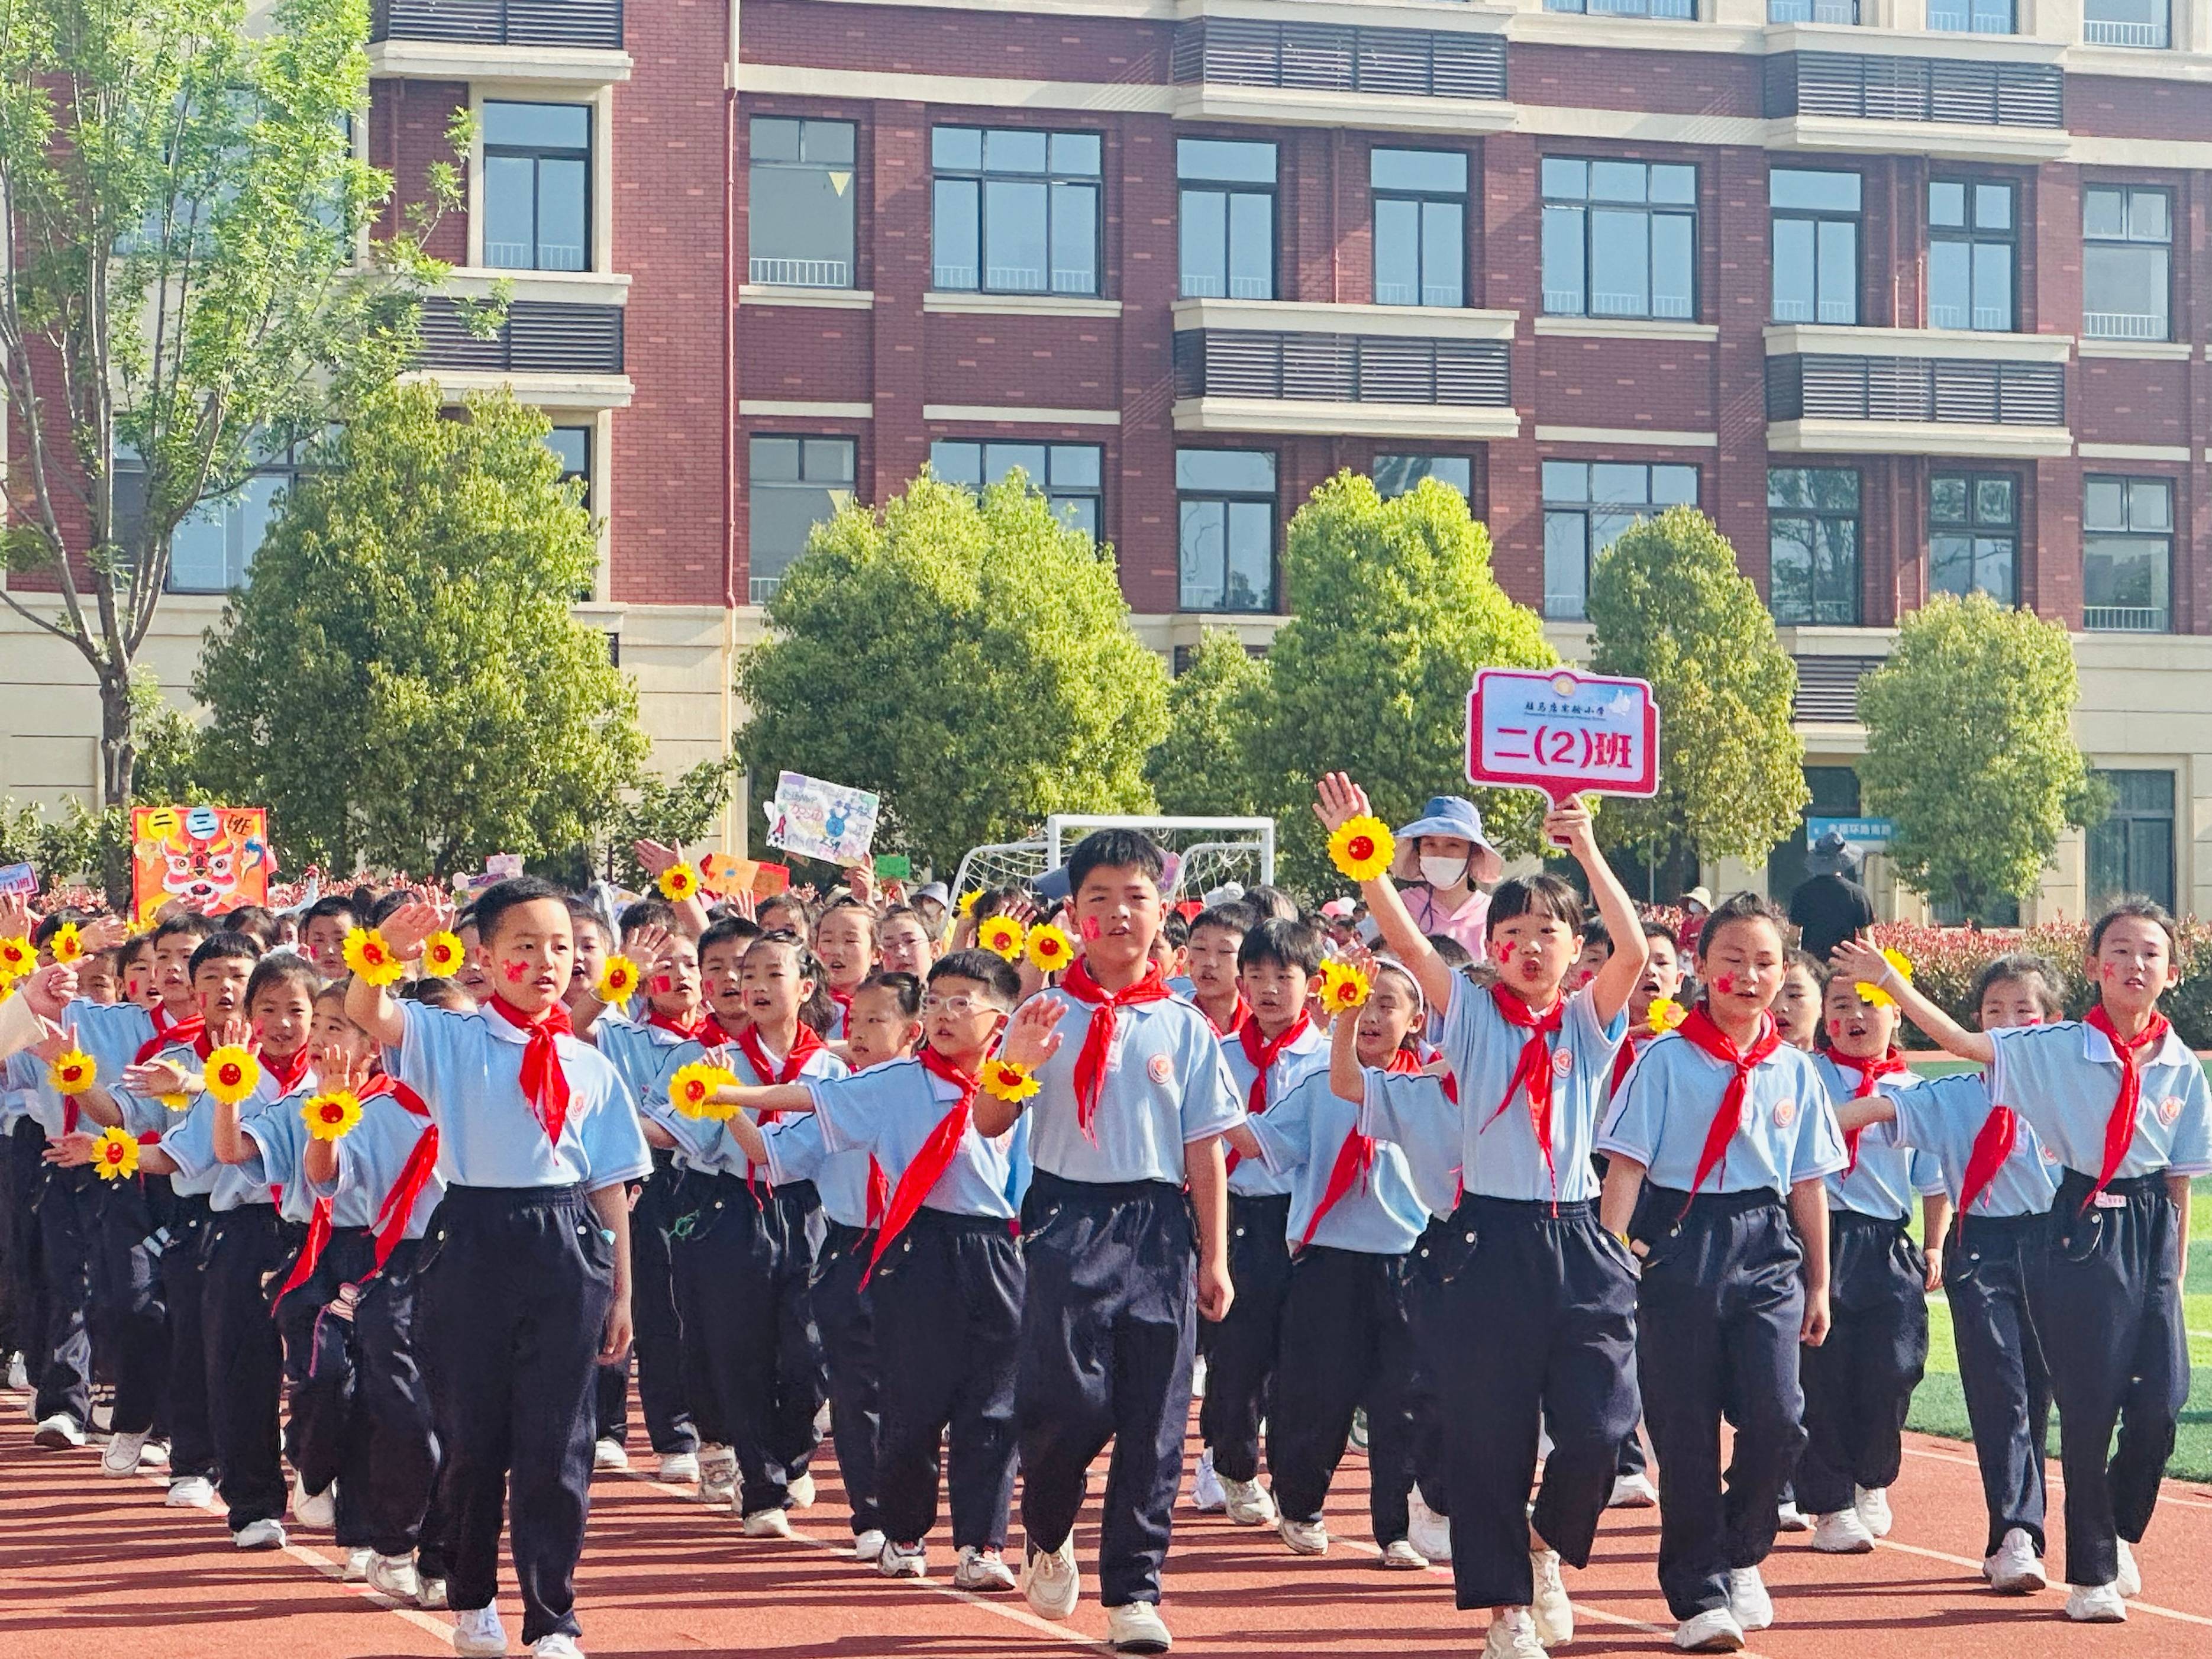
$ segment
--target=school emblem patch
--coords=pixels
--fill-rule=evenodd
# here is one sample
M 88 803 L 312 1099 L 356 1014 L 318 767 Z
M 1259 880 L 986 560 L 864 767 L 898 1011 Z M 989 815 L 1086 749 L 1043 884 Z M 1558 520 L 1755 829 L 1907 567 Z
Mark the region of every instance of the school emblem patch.
M 1553 1054 L 1551 1067 L 1558 1077 L 1564 1079 L 1571 1073 L 1574 1064 L 1574 1057 L 1572 1052 L 1563 1048 Z
M 2183 1109 L 2185 1102 L 2179 1097 L 2169 1097 L 2160 1103 L 2156 1111 L 2161 1121 L 2170 1126 L 2176 1121 Z
M 1153 1084 L 1164 1085 L 1170 1081 L 1174 1071 L 1171 1057 L 1164 1054 L 1155 1054 L 1147 1062 L 1147 1074 Z
M 1772 1109 L 1772 1120 L 1776 1128 L 1787 1128 L 1794 1120 L 1796 1107 L 1793 1099 L 1784 1098 L 1777 1102 Z
M 2055 1148 L 2048 1145 L 2045 1145 L 2040 1147 L 2040 1159 L 2046 1164 L 2056 1166 L 2059 1162 L 2059 1157 Z

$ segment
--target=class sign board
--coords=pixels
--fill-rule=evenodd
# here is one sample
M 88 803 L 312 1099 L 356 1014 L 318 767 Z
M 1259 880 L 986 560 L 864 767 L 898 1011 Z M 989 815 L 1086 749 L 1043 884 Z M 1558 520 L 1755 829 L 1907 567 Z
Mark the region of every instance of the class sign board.
M 1474 785 L 1535 788 L 1558 805 L 1583 793 L 1647 797 L 1658 791 L 1659 714 L 1649 684 L 1639 679 L 1593 676 L 1566 669 L 1539 670 L 1485 668 L 1479 671 L 1468 700 L 1467 775 Z

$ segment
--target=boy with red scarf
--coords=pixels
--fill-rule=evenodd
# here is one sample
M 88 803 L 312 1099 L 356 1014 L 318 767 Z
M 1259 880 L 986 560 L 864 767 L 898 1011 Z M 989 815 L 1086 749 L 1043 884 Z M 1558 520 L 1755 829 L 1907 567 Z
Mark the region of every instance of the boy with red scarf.
M 512 1551 L 524 1606 L 523 1637 L 539 1659 L 574 1659 L 580 1652 L 573 1584 L 588 1510 L 595 1365 L 620 1360 L 631 1339 L 626 1185 L 651 1167 L 645 1139 L 613 1067 L 572 1032 L 562 1000 L 575 950 L 571 917 L 559 889 L 523 876 L 493 884 L 474 907 L 489 1000 L 471 1014 L 404 1001 L 356 976 L 348 986 L 346 1013 L 382 1048 L 395 1078 L 421 1097 L 440 1133 L 439 1166 L 448 1183 L 417 1267 L 416 1348 L 430 1395 L 441 1452 L 440 1508 L 449 1518 L 448 1601 L 456 1613 L 455 1648 L 465 1656 L 504 1654 L 507 1639 L 495 1606 L 501 1518 L 512 1500 Z M 408 903 L 380 926 L 384 945 L 397 961 L 414 960 L 441 918 L 428 904 Z
M 1091 1462 L 1112 1441 L 1099 1558 L 1100 1594 L 1117 1652 L 1164 1653 L 1171 1638 L 1157 1607 L 1188 1424 L 1195 1314 L 1218 1322 L 1231 1308 L 1223 1134 L 1243 1111 L 1212 1027 L 1194 1005 L 1174 997 L 1152 954 L 1164 918 L 1162 850 L 1139 832 L 1097 830 L 1078 844 L 1066 862 L 1082 958 L 1039 998 L 1063 1007 L 1070 1039 L 1036 1070 L 1037 1093 L 1026 1103 L 980 1098 L 974 1121 L 983 1136 L 1004 1134 L 1027 1109 L 1035 1171 L 1024 1207 L 1024 1297 L 1016 1388 L 1026 1554 L 1022 1583 L 1032 1609 L 1050 1620 L 1067 1619 L 1081 1594 L 1073 1534 Z
M 1571 1640 L 1574 1620 L 1559 1566 L 1585 1566 L 1599 1518 L 1612 1492 L 1620 1445 L 1638 1420 L 1638 1389 L 1632 1358 L 1635 1276 L 1622 1250 L 1596 1224 L 1591 1147 L 1629 998 L 1645 966 L 1644 939 L 1632 902 L 1595 844 L 1589 810 L 1576 802 L 1554 807 L 1544 822 L 1546 842 L 1568 849 L 1582 866 L 1615 948 L 1584 990 L 1565 994 L 1584 916 L 1581 900 L 1562 878 L 1544 874 L 1504 882 L 1489 896 L 1485 945 L 1498 981 L 1480 988 L 1451 969 L 1419 931 L 1387 873 L 1364 883 L 1364 896 L 1385 941 L 1413 974 L 1429 1005 L 1443 1010 L 1443 1055 L 1455 1080 L 1455 1097 L 1369 1089 L 1360 1120 L 1362 1132 L 1408 1146 L 1425 1185 L 1439 1185 L 1435 1164 L 1456 1149 L 1465 1191 L 1445 1234 L 1426 1361 L 1442 1408 L 1456 1604 L 1490 1613 L 1489 1659 L 1539 1659 L 1542 1648 Z M 1369 812 L 1365 793 L 1341 774 L 1321 779 L 1316 811 L 1329 832 Z M 1534 1511 L 1525 1509 L 1545 1425 L 1553 1439 Z
M 804 1171 L 824 1152 L 865 1151 L 878 1159 L 893 1184 L 881 1226 L 856 1253 L 871 1295 L 881 1427 L 876 1474 L 884 1535 L 877 1565 L 885 1577 L 921 1577 L 927 1572 L 926 1536 L 937 1522 L 940 1443 L 948 1439 L 955 1588 L 976 1593 L 1012 1590 L 1016 1579 L 1002 1559 L 1014 1473 L 1014 1381 L 1022 1304 L 1023 1261 L 1012 1227 L 1027 1179 L 1026 1123 L 988 1137 L 974 1123 L 984 1071 L 1019 999 L 1020 977 L 1011 964 L 987 950 L 951 953 L 933 969 L 921 1006 L 928 1044 L 918 1059 L 902 1056 L 846 1078 L 775 1088 L 723 1091 L 723 1100 L 762 1112 L 811 1112 L 812 1117 L 760 1128 L 741 1114 L 729 1120 L 732 1134 L 781 1181 L 793 1150 Z M 1029 1069 L 1058 1048 L 1058 1005 L 1038 1000 L 1009 1035 L 1004 1061 Z M 871 1000 L 872 981 L 854 1000 L 856 1012 Z

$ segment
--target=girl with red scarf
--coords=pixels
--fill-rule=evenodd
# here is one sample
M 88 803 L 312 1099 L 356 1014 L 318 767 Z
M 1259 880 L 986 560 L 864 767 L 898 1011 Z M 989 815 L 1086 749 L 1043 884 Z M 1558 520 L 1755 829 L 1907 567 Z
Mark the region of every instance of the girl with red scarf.
M 1867 979 L 1896 997 L 1913 1022 L 1953 1054 L 1990 1066 L 1990 1097 L 2034 1130 L 2063 1169 L 2044 1234 L 2028 1259 L 2028 1301 L 2048 1364 L 2063 1430 L 2069 1618 L 2086 1622 L 2118 1622 L 2142 1584 L 2130 1547 L 2148 1528 L 2191 1376 L 2180 1297 L 2192 1176 L 2212 1171 L 2212 1096 L 2199 1063 L 2156 1006 L 2179 978 L 2176 923 L 2159 905 L 2140 898 L 2115 904 L 2091 928 L 2088 957 L 2099 999 L 2084 1021 L 1971 1033 L 1960 1028 L 1870 948 L 1847 942 L 1834 953 L 1838 970 Z

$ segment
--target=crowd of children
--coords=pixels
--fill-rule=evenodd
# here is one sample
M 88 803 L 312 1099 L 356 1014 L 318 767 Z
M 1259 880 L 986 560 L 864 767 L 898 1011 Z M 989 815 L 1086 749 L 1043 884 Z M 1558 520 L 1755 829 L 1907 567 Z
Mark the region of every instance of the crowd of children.
M 2054 1404 L 2063 1426 L 2069 1617 L 2124 1620 L 2189 1376 L 2179 1297 L 2191 1176 L 2212 1170 L 2212 1105 L 2199 1065 L 2156 1011 L 2175 974 L 2172 919 L 2140 901 L 2120 904 L 2091 933 L 2097 1006 L 2067 1023 L 2051 965 L 2012 955 L 1983 974 L 1968 1032 L 1913 988 L 1905 965 L 1859 940 L 1809 957 L 1772 906 L 1747 893 L 1711 907 L 1682 937 L 1632 903 L 1572 803 L 1543 823 L 1577 872 L 1506 877 L 1471 804 L 1445 797 L 1393 834 L 1349 778 L 1328 776 L 1315 808 L 1365 912 L 1236 889 L 1180 904 L 1170 856 L 1135 830 L 1098 831 L 1032 885 L 951 896 L 853 875 L 842 893 L 709 904 L 674 848 L 639 845 L 662 894 L 620 906 L 516 876 L 455 904 L 407 890 L 325 896 L 294 915 L 166 914 L 150 927 L 0 900 L 0 1354 L 15 1349 L 41 1447 L 88 1449 L 102 1396 L 105 1473 L 165 1478 L 172 1505 L 222 1505 L 241 1550 L 328 1528 L 354 1576 L 402 1602 L 452 1610 L 461 1654 L 507 1651 L 496 1600 L 502 1531 L 538 1659 L 580 1653 L 574 1588 L 594 1471 L 626 1467 L 632 1375 L 657 1474 L 767 1539 L 817 1500 L 812 1461 L 831 1437 L 856 1559 L 891 1579 L 927 1576 L 944 1495 L 954 1585 L 1067 1619 L 1083 1593 L 1073 1530 L 1106 1452 L 1096 1588 L 1117 1651 L 1168 1651 L 1160 1603 L 1194 1395 L 1202 1445 L 1187 1501 L 1313 1557 L 1332 1547 L 1324 1501 L 1349 1445 L 1370 1460 L 1369 1528 L 1382 1568 L 1449 1561 L 1458 1607 L 1485 1617 L 1488 1659 L 1538 1659 L 1575 1632 L 1565 1570 L 1584 1567 L 1607 1507 L 1659 1508 L 1658 1578 L 1685 1650 L 1730 1651 L 1776 1617 L 1759 1568 L 1785 1528 L 1826 1553 L 1868 1552 L 1888 1529 L 1907 1407 L 1929 1356 L 1928 1294 L 1946 1289 L 1989 1512 L 1984 1575 L 2000 1594 L 2045 1589 L 2044 1443 Z M 1984 1072 L 1921 1079 L 1898 1052 L 1902 1018 Z

